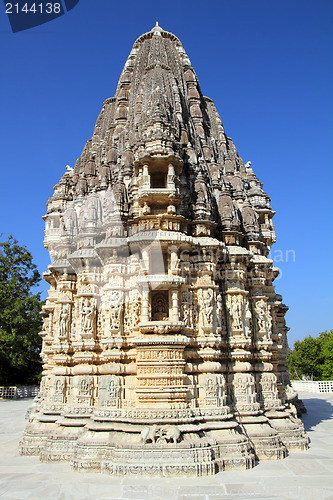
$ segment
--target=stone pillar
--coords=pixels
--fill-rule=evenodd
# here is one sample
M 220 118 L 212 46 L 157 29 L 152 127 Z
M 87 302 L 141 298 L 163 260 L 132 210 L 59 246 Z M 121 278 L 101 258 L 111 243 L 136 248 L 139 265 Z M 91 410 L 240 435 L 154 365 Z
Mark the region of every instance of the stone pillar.
M 147 249 L 143 249 L 142 252 L 142 263 L 143 271 L 149 274 L 149 253 Z
M 149 315 L 148 317 L 149 307 L 149 290 L 147 289 L 143 289 L 142 294 L 142 322 L 144 323 L 149 321 Z
M 170 273 L 172 274 L 176 274 L 177 272 L 178 256 L 177 247 L 175 246 L 170 246 L 169 251 L 170 249 Z
M 143 167 L 142 183 L 142 187 L 145 188 L 150 188 L 150 177 L 149 173 L 148 166 L 146 163 Z
M 168 189 L 172 189 L 175 188 L 175 169 L 173 164 L 169 164 L 168 167 L 167 183 L 167 187 Z
M 173 289 L 171 290 L 172 302 L 172 321 L 177 322 L 179 321 L 179 307 L 178 300 L 179 300 L 178 293 L 178 289 Z

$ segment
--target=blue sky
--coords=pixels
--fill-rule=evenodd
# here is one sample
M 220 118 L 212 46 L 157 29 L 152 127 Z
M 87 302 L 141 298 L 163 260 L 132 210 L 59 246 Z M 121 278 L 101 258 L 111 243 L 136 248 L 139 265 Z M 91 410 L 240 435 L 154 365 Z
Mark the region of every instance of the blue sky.
M 156 22 L 179 37 L 197 73 L 203 94 L 213 98 L 227 133 L 231 137 L 244 161 L 251 160 L 253 168 L 272 200 L 277 236 L 272 255 L 283 273 L 276 282 L 276 289 L 290 308 L 287 318 L 290 346 L 296 340 L 333 328 L 332 255 L 332 163 L 333 111 L 332 101 L 333 79 L 332 49 L 333 45 L 333 4 L 331 0 L 279 0 L 248 0 L 192 2 L 179 1 L 157 2 L 143 1 L 80 0 L 79 4 L 67 14 L 37 28 L 13 34 L 1 2 L 0 9 L 1 78 L 0 112 L 1 172 L 0 194 L 1 214 L 0 231 L 13 235 L 30 250 L 40 271 L 46 270 L 50 260 L 42 242 L 44 226 L 42 218 L 53 187 L 64 172 L 66 163 L 73 167 L 92 131 L 104 100 L 114 94 L 120 73 L 136 38 L 153 27 Z M 45 297 L 47 286 L 45 282 L 42 286 Z

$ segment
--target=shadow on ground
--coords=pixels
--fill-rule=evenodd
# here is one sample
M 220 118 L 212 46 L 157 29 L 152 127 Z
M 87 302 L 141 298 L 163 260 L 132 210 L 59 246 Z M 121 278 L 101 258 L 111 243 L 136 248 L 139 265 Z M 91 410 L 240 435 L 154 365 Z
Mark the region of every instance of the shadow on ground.
M 303 401 L 308 412 L 302 416 L 302 420 L 304 425 L 305 431 L 310 431 L 321 422 L 325 420 L 333 419 L 333 405 L 329 402 L 325 400 L 318 398 L 310 398 Z

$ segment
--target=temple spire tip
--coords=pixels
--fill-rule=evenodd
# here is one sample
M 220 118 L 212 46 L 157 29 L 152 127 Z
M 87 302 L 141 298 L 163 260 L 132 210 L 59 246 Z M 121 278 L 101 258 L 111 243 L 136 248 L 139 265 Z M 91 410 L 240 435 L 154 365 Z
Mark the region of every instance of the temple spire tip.
M 160 26 L 157 20 L 155 24 L 155 25 L 152 29 L 151 31 L 156 32 L 160 32 L 164 30 L 160 27 Z

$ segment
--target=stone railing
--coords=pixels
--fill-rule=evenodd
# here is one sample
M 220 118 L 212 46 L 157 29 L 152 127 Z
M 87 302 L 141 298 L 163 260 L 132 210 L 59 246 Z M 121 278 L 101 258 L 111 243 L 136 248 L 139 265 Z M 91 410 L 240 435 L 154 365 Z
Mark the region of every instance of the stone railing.
M 37 396 L 37 395 L 39 391 L 39 386 L 37 385 L 35 386 L 12 386 L 8 387 L 0 386 L 0 400 L 3 399 L 10 399 L 31 398 Z
M 324 393 L 332 393 L 333 391 L 333 380 L 327 381 L 311 381 L 295 380 L 290 382 L 293 388 L 297 391 L 303 392 Z

